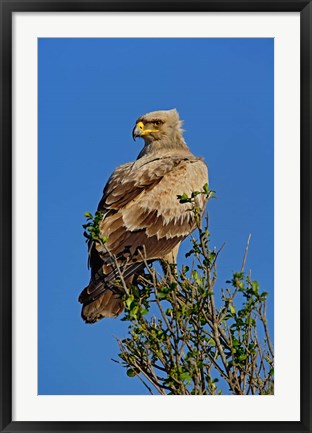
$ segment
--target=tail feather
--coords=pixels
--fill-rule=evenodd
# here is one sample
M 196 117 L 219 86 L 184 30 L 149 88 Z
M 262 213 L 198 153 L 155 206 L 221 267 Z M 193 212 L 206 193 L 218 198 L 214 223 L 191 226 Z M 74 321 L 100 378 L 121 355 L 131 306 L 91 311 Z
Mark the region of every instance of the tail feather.
M 94 323 L 99 320 L 105 317 L 109 317 L 110 318 L 115 317 L 120 314 L 123 310 L 122 294 L 115 293 L 109 289 L 106 289 L 104 293 L 99 297 L 95 300 L 87 304 L 84 304 L 82 308 L 81 315 L 83 319 L 86 323 Z
M 91 280 L 89 284 L 81 293 L 79 297 L 79 302 L 83 304 L 81 315 L 83 319 L 87 323 L 93 323 L 105 317 L 116 317 L 123 311 L 124 307 L 122 298 L 124 294 L 122 287 L 114 287 L 114 281 L 118 276 L 118 270 L 114 270 L 105 275 L 101 275 L 97 274 L 94 279 Z M 122 273 L 124 280 L 127 285 L 131 283 L 133 277 L 143 269 L 145 265 L 141 261 L 128 266 Z

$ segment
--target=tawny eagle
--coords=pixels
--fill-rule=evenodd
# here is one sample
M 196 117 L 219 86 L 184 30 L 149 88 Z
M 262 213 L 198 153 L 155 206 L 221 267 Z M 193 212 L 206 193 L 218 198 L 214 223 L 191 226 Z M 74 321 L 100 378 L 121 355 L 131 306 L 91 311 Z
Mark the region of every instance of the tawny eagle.
M 105 317 L 116 317 L 123 309 L 123 299 L 124 291 L 113 284 L 118 276 L 116 272 L 116 260 L 122 270 L 125 283 L 130 284 L 133 278 L 144 270 L 145 264 L 161 258 L 171 263 L 175 262 L 180 242 L 195 229 L 196 225 L 193 213 L 189 211 L 191 204 L 178 202 L 177 195 L 187 194 L 189 197 L 193 191 L 201 191 L 203 186 L 208 182 L 208 172 L 206 162 L 192 154 L 183 138 L 181 126 L 182 122 L 177 111 L 173 110 L 152 112 L 139 117 L 133 130 L 133 138 L 142 137 L 145 145 L 135 161 L 121 165 L 113 172 L 106 185 L 98 209 L 103 215 L 99 224 L 100 234 L 108 239 L 104 246 L 97 242 L 89 242 L 91 277 L 89 284 L 80 295 L 79 300 L 82 304 L 82 318 L 88 323 L 93 323 Z M 197 204 L 203 211 L 207 199 L 201 194 L 196 196 Z

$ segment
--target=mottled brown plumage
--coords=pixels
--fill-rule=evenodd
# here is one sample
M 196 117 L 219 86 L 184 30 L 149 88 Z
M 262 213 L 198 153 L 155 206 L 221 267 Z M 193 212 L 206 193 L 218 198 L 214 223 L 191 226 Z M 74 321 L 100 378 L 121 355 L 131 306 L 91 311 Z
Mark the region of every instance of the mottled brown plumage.
M 206 165 L 201 158 L 195 157 L 188 148 L 183 138 L 181 127 L 182 123 L 176 110 L 151 112 L 139 118 L 133 131 L 133 137 L 144 137 L 144 146 L 136 161 L 122 165 L 113 172 L 104 189 L 102 198 L 97 209 L 105 214 L 99 226 L 101 235 L 109 238 L 105 248 L 97 243 L 90 244 L 91 279 L 88 286 L 82 291 L 79 300 L 83 305 L 82 316 L 86 322 L 92 323 L 104 317 L 115 317 L 123 310 L 122 297 L 124 293 L 122 289 L 114 287 L 115 274 L 111 256 L 107 251 L 117 257 L 119 265 L 123 269 L 126 285 L 144 269 L 143 254 L 147 263 L 157 259 L 163 259 L 171 262 L 175 261 L 180 242 L 195 229 L 194 213 L 187 211 L 191 208 L 189 203 L 180 204 L 176 195 L 185 193 L 189 195 L 194 191 L 201 190 L 204 184 L 208 182 L 208 173 Z M 201 209 L 205 208 L 205 197 L 199 194 L 196 198 Z

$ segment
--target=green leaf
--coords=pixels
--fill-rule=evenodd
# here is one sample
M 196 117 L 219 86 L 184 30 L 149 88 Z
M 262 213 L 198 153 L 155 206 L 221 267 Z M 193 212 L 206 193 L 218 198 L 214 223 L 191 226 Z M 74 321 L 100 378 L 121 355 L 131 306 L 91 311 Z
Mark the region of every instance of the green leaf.
M 190 199 L 186 193 L 181 194 L 183 195 L 177 195 L 177 199 L 178 198 L 180 203 L 186 203 L 191 201 L 191 197 Z
M 258 294 L 259 285 L 257 281 L 253 281 L 252 284 L 252 288 L 254 292 L 254 293 Z
M 198 271 L 197 270 L 193 270 L 191 276 L 195 281 L 198 280 Z
M 191 377 L 190 377 L 189 373 L 185 372 L 180 374 L 180 379 L 183 381 L 191 382 L 189 381 L 191 381 Z
M 203 192 L 206 194 L 210 193 L 209 192 L 208 183 L 205 183 L 203 187 Z
M 235 308 L 233 307 L 235 306 L 230 305 L 229 307 L 231 314 L 235 314 L 236 312 Z
M 132 309 L 132 305 L 131 308 L 131 314 L 135 319 L 138 312 L 138 308 L 139 309 L 138 305 L 134 305 Z
M 130 309 L 132 303 L 134 299 L 134 296 L 133 295 L 129 295 L 129 297 L 125 300 L 125 304 L 128 310 L 129 309 Z
M 157 297 L 159 300 L 167 298 L 168 294 L 168 293 L 163 292 L 159 292 L 158 294 L 157 292 Z
M 128 377 L 135 377 L 138 373 L 136 370 L 132 369 L 128 369 L 126 373 Z
M 238 359 L 239 362 L 243 361 L 247 359 L 247 355 L 245 354 L 243 354 L 239 356 Z

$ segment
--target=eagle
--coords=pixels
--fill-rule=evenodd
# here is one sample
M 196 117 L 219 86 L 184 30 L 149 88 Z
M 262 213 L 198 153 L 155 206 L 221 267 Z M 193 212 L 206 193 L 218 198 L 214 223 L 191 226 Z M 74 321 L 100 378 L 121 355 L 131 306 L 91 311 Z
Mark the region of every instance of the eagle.
M 178 200 L 176 196 L 186 194 L 190 197 L 193 191 L 202 191 L 204 185 L 208 183 L 208 168 L 203 159 L 192 154 L 183 137 L 182 122 L 176 109 L 151 112 L 138 118 L 133 129 L 132 134 L 134 140 L 139 137 L 144 139 L 144 145 L 136 160 L 117 167 L 108 180 L 97 209 L 101 216 L 98 226 L 100 237 L 106 239 L 105 243 L 89 240 L 89 263 L 91 270 L 90 282 L 79 295 L 79 302 L 83 304 L 81 315 L 85 323 L 94 323 L 105 317 L 115 317 L 123 311 L 123 298 L 126 290 L 115 283 L 122 271 L 123 282 L 128 286 L 143 271 L 146 266 L 156 260 L 175 263 L 180 243 L 196 228 L 196 218 L 190 210 L 192 204 L 186 201 Z M 207 199 L 203 193 L 195 196 L 197 207 L 203 212 Z

